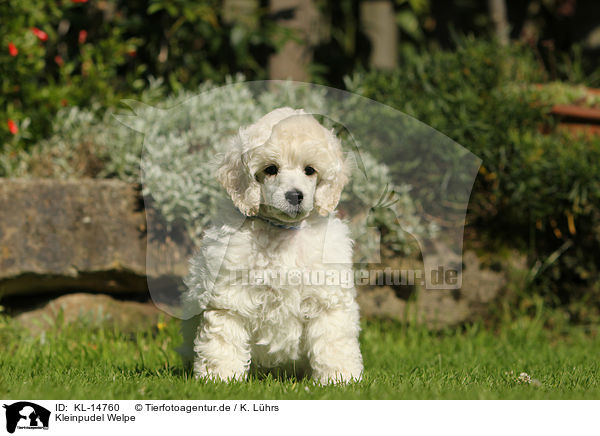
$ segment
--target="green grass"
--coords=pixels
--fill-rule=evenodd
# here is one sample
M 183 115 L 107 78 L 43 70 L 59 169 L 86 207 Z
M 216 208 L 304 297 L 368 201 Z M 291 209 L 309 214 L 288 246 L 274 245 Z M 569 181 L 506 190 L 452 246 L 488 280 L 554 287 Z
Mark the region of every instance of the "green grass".
M 174 348 L 179 342 L 178 323 L 172 320 L 159 329 L 128 336 L 108 329 L 102 330 L 86 329 L 83 325 L 63 328 L 41 338 L 29 337 L 6 320 L 0 326 L 0 397 L 8 399 L 337 399 L 581 399 L 600 398 L 600 337 L 572 326 L 560 333 L 546 331 L 531 322 L 513 324 L 493 333 L 476 325 L 467 328 L 433 333 L 422 328 L 389 322 L 364 323 L 361 338 L 365 367 L 364 381 L 346 386 L 315 386 L 308 380 L 253 376 L 249 381 L 240 383 L 204 383 L 196 380 L 183 370 Z M 527 372 L 536 382 L 527 384 L 517 381 L 521 372 Z

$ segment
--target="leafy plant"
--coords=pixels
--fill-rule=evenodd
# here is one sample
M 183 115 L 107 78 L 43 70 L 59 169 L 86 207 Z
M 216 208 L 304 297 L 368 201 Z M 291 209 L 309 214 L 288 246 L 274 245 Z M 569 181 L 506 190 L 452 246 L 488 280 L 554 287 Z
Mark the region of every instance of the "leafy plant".
M 63 107 L 113 107 L 121 98 L 139 96 L 153 78 L 161 79 L 168 90 L 194 89 L 206 80 L 222 81 L 225 75 L 241 71 L 251 78 L 264 78 L 266 59 L 271 50 L 270 41 L 280 28 L 266 18 L 266 11 L 263 7 L 237 20 L 226 20 L 222 1 L 196 2 L 192 0 L 115 0 L 95 1 L 50 0 L 42 3 L 32 0 L 7 0 L 0 3 L 0 14 L 3 24 L 0 28 L 0 87 L 2 91 L 0 102 L 0 145 L 24 148 L 50 135 L 55 114 Z
M 54 134 L 26 151 L 15 149 L 0 154 L 0 175 L 7 177 L 52 177 L 57 178 L 114 177 L 137 184 L 143 179 L 143 193 L 160 215 L 167 230 L 182 228 L 191 239 L 197 241 L 217 209 L 219 200 L 223 194 L 214 177 L 215 156 L 223 152 L 225 142 L 242 126 L 250 124 L 275 108 L 286 105 L 317 113 L 327 105 L 324 88 L 308 88 L 284 82 L 280 89 L 262 93 L 257 97 L 245 83 L 243 75 L 225 80 L 228 86 L 220 87 L 211 82 L 203 83 L 195 92 L 183 90 L 164 98 L 164 87 L 160 81 L 155 81 L 142 96 L 142 102 L 127 101 L 136 113 L 134 118 L 121 111 L 109 110 L 103 114 L 97 108 L 83 109 L 76 107 L 60 110 L 53 127 Z M 361 203 L 367 211 L 373 200 L 385 191 L 397 193 L 396 213 L 403 215 L 404 226 L 409 226 L 413 235 L 423 235 L 435 230 L 420 222 L 408 185 L 397 186 L 392 181 L 387 166 L 371 156 L 367 150 L 360 150 L 364 169 L 356 167 L 342 199 L 342 207 Z M 380 228 L 389 247 L 398 252 L 408 253 L 411 248 L 409 238 L 400 227 L 393 210 L 378 210 L 371 218 L 371 225 Z M 363 229 L 360 222 L 354 232 L 359 235 Z M 332 128 L 332 121 L 325 119 L 323 123 Z M 369 175 L 367 180 L 363 175 L 363 170 Z M 146 103 L 159 103 L 158 107 Z
M 600 138 L 568 135 L 556 130 L 554 121 L 547 115 L 554 102 L 573 101 L 578 95 L 577 86 L 565 91 L 566 85 L 552 85 L 553 89 L 563 89 L 561 93 L 538 89 L 533 85 L 547 80 L 531 51 L 526 47 L 516 44 L 503 48 L 493 43 L 467 39 L 453 52 L 445 51 L 404 54 L 401 70 L 390 72 L 365 72 L 354 76 L 346 82 L 350 90 L 398 108 L 444 133 L 484 160 L 472 194 L 468 219 L 480 232 L 528 252 L 531 267 L 530 282 L 535 290 L 545 296 L 547 304 L 564 306 L 575 319 L 596 320 L 600 315 L 600 256 L 600 142 Z

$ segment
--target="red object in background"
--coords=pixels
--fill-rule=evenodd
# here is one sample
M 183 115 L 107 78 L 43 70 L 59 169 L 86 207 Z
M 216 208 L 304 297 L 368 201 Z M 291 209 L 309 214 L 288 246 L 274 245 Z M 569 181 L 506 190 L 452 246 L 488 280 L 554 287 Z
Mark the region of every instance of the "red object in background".
M 8 45 L 9 54 L 14 57 L 17 56 L 18 52 L 18 50 L 15 45 L 11 42 Z
M 46 41 L 48 40 L 48 36 L 47 33 L 38 28 L 33 27 L 31 30 L 37 38 L 41 40 L 42 41 Z
M 596 136 L 600 136 L 600 105 L 586 106 L 585 99 L 581 98 L 568 104 L 554 104 L 551 109 L 550 113 L 558 122 L 557 129 L 571 133 L 576 135 L 583 134 L 589 137 Z M 586 88 L 585 93 L 589 96 L 600 97 L 600 89 Z M 553 130 L 545 126 L 540 130 L 544 133 L 549 133 Z M 544 89 L 545 85 L 537 84 L 536 89 Z
M 58 56 L 55 56 L 54 60 L 58 66 L 62 67 L 64 64 L 64 62 L 61 56 L 57 55 Z
M 126 53 L 131 57 L 136 57 L 137 53 L 136 50 L 131 50 Z
M 71 0 L 73 4 L 74 3 L 85 3 L 89 0 Z
M 88 34 L 86 30 L 80 30 L 78 36 L 78 40 L 79 44 L 81 44 L 85 43 Z
M 63 100 L 62 98 L 60 102 L 61 106 L 63 106 L 64 107 L 68 105 L 68 100 L 63 98 Z
M 596 108 L 581 107 L 574 104 L 564 105 L 557 105 L 552 106 L 551 114 L 559 118 L 560 122 L 558 126 L 559 129 L 575 133 L 583 133 L 589 136 L 596 136 L 600 135 L 600 109 Z M 593 89 L 587 91 L 592 94 Z
M 589 121 L 591 123 L 600 123 L 600 109 L 596 108 L 591 108 L 578 106 L 574 104 L 557 104 L 552 106 L 551 112 L 552 114 L 560 116 L 567 118 L 585 120 Z
M 11 119 L 8 119 L 7 123 L 9 130 L 11 134 L 15 135 L 17 134 L 19 129 L 15 122 Z

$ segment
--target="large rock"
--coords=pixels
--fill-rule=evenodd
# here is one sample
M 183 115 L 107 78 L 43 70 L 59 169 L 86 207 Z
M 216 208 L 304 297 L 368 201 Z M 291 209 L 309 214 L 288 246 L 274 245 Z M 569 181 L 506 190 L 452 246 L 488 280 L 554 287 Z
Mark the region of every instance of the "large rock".
M 162 326 L 161 321 L 166 319 L 165 315 L 152 303 L 144 303 L 129 301 L 119 301 L 107 295 L 97 294 L 76 293 L 62 296 L 51 301 L 42 308 L 22 313 L 15 318 L 18 323 L 32 334 L 36 334 L 70 324 L 79 322 L 89 328 L 115 328 L 118 332 L 132 333 Z
M 0 294 L 8 295 L 76 290 L 116 293 L 122 292 L 137 293 L 147 292 L 146 274 L 155 279 L 162 278 L 165 287 L 173 286 L 174 279 L 185 274 L 188 254 L 183 252 L 168 238 L 153 237 L 149 249 L 157 251 L 164 260 L 152 271 L 146 271 L 147 235 L 143 202 L 136 186 L 115 180 L 78 180 L 68 181 L 52 180 L 0 179 Z
M 414 321 L 425 324 L 432 328 L 438 328 L 455 325 L 489 315 L 489 310 L 502 296 L 512 271 L 523 271 L 526 267 L 526 260 L 524 256 L 516 253 L 509 259 L 498 261 L 493 265 L 482 265 L 481 260 L 474 251 L 466 251 L 463 256 L 462 288 L 454 290 L 429 290 L 420 285 L 390 286 L 366 286 L 358 288 L 358 300 L 361 310 L 361 316 L 369 318 L 388 318 Z M 382 266 L 400 270 L 422 269 L 422 263 L 412 259 L 391 259 L 387 258 Z
M 148 237 L 143 202 L 136 186 L 115 180 L 82 180 L 70 181 L 48 180 L 0 179 L 0 294 L 6 296 L 22 296 L 82 291 L 118 294 L 148 293 L 147 279 L 152 281 L 152 295 L 168 313 L 177 314 L 169 306 L 177 304 L 177 287 L 181 285 L 181 278 L 187 273 L 189 253 L 179 247 L 191 244 L 176 244 L 167 236 L 154 234 Z M 464 265 L 461 289 L 452 291 L 428 290 L 413 286 L 382 286 L 360 287 L 358 299 L 363 317 L 382 317 L 404 319 L 409 316 L 435 327 L 458 324 L 478 316 L 485 316 L 491 304 L 501 296 L 511 265 L 492 268 L 481 264 L 480 259 L 473 251 L 467 251 L 463 258 Z M 422 269 L 416 260 L 383 255 L 384 263 L 373 268 Z M 150 249 L 154 269 L 146 270 L 146 256 Z

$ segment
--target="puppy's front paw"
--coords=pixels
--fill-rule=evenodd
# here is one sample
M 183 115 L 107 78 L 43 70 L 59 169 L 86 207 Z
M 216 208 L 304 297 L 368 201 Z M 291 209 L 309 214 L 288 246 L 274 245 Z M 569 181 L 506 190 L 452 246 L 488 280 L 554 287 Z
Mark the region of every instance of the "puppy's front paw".
M 208 366 L 203 362 L 197 362 L 194 366 L 194 375 L 196 379 L 201 379 L 209 381 L 219 381 L 224 382 L 239 381 L 243 381 L 247 379 L 247 371 L 244 369 L 225 367 Z
M 317 382 L 322 385 L 335 384 L 344 384 L 360 382 L 362 379 L 362 370 L 349 371 L 351 370 L 341 370 L 339 371 L 321 371 L 313 373 L 313 379 Z

